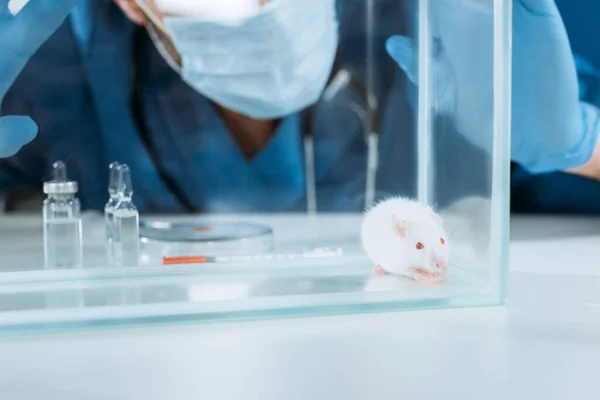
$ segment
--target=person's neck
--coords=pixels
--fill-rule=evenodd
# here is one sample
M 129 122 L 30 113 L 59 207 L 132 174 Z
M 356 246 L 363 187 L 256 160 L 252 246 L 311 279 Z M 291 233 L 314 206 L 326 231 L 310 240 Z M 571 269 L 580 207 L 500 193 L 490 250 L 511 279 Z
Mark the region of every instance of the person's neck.
M 243 155 L 249 160 L 255 157 L 268 143 L 274 134 L 276 130 L 280 120 L 256 120 L 233 111 L 217 106 L 219 110 L 224 122 L 230 133 L 236 141 Z

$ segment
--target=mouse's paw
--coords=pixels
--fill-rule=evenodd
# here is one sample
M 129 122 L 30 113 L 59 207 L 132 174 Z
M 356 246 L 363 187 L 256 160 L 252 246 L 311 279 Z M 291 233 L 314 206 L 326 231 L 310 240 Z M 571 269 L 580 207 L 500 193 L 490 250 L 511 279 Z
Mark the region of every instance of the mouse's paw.
M 428 273 L 426 270 L 418 268 L 414 268 L 410 270 L 412 278 L 418 281 L 424 281 L 427 277 Z
M 376 276 L 381 276 L 388 275 L 388 272 L 379 265 L 378 265 L 373 268 L 373 274 Z
M 443 282 L 445 279 L 445 274 L 440 274 L 428 271 L 422 268 L 416 268 L 412 270 L 412 275 L 414 279 L 420 282 L 428 284 L 434 284 Z
M 440 274 L 431 274 L 429 278 L 424 281 L 424 282 L 428 284 L 432 284 L 443 283 L 445 280 L 445 276 Z

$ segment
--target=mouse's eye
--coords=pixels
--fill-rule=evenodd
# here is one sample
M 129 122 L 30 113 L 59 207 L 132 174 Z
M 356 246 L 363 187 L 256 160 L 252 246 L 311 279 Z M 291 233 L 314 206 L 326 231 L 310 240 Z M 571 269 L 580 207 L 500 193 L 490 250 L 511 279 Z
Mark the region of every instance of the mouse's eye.
M 423 243 L 419 242 L 416 244 L 416 248 L 419 250 L 422 250 L 424 247 Z
M 440 238 L 440 241 L 443 246 L 445 244 L 445 240 L 442 238 Z

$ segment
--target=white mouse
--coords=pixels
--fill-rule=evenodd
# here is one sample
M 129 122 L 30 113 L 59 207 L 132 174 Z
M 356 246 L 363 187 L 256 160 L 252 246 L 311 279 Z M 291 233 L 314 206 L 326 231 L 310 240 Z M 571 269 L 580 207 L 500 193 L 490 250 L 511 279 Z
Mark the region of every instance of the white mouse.
M 363 248 L 367 256 L 375 263 L 374 272 L 378 274 L 390 274 L 407 276 L 428 283 L 437 283 L 445 280 L 448 262 L 448 241 L 447 234 L 444 228 L 442 218 L 428 206 L 407 198 L 395 197 L 383 201 L 377 204 L 365 213 L 361 231 L 361 239 Z

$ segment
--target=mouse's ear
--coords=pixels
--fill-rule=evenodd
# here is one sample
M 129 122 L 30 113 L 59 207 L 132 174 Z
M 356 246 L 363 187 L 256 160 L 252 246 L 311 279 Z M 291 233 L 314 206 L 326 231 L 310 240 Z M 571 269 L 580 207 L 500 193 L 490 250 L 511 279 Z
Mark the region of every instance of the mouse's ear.
M 404 220 L 402 220 L 398 218 L 394 215 L 392 215 L 392 225 L 394 233 L 399 236 L 404 238 L 407 236 L 408 232 L 408 223 Z
M 441 227 L 443 227 L 443 220 L 441 216 L 432 209 L 430 208 L 429 210 L 431 215 L 436 223 Z

